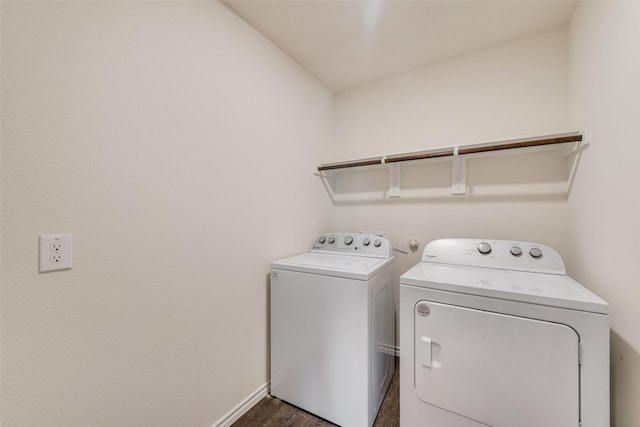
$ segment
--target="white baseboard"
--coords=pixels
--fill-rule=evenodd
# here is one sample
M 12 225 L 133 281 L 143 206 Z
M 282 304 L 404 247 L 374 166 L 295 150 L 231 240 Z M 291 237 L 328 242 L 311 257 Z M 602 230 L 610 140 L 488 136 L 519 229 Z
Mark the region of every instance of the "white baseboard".
M 214 424 L 212 427 L 228 427 L 232 424 L 268 394 L 270 387 L 270 382 L 267 382 L 251 394 Z

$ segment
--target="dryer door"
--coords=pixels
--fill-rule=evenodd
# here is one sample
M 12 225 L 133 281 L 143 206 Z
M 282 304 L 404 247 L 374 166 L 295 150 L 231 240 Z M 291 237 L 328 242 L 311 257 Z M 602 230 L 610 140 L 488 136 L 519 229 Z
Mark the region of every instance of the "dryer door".
M 579 420 L 579 383 L 578 336 L 574 330 L 564 325 L 420 300 L 414 309 L 415 329 L 415 392 L 422 401 L 466 418 L 495 427 L 507 427 L 576 426 Z

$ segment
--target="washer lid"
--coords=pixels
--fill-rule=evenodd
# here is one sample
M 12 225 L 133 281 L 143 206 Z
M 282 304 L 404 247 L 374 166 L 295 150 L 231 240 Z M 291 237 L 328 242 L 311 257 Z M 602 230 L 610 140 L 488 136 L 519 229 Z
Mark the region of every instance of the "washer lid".
M 276 261 L 271 264 L 272 269 L 277 269 L 324 275 L 362 280 L 367 280 L 376 274 L 379 270 L 393 262 L 393 257 L 384 259 L 347 255 L 339 255 L 323 253 L 311 252 Z
M 570 277 L 565 275 L 526 272 L 474 267 L 442 265 L 433 263 L 421 262 L 405 273 L 400 278 L 400 284 L 459 293 L 468 294 L 571 309 L 606 314 L 608 307 L 607 303 Z

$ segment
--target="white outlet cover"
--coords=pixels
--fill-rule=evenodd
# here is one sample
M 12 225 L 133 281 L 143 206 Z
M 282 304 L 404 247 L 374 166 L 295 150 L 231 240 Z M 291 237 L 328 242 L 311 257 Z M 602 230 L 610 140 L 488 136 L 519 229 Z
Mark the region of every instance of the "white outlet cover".
M 39 235 L 39 272 L 72 269 L 72 234 L 57 234 L 55 235 Z

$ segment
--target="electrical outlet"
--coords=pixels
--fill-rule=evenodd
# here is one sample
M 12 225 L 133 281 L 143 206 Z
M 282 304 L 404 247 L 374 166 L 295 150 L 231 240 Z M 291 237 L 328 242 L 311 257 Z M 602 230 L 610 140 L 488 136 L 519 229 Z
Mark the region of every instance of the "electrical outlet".
M 60 234 L 58 235 L 39 235 L 39 272 L 59 270 L 63 270 L 72 268 L 72 234 Z

